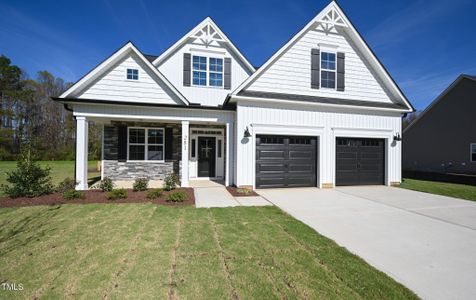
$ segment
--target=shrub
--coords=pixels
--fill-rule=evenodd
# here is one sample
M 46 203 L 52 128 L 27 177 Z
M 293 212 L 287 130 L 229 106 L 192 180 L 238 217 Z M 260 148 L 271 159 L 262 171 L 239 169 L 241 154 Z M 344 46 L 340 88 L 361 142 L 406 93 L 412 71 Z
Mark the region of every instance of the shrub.
M 179 181 L 178 176 L 174 174 L 171 174 L 166 177 L 165 176 L 164 182 L 164 186 L 165 190 L 169 191 L 175 189 L 179 183 Z
M 252 191 L 252 190 L 245 188 L 237 188 L 236 191 L 238 194 L 242 194 L 247 195 L 253 192 Z
M 12 198 L 23 197 L 35 197 L 52 193 L 54 190 L 53 184 L 51 183 L 50 168 L 43 168 L 33 159 L 30 149 L 25 152 L 23 152 L 15 170 L 7 173 L 6 181 L 10 183 L 10 185 L 6 185 L 2 184 L 1 187 L 5 194 Z
M 63 195 L 62 195 L 65 200 L 82 199 L 86 198 L 85 197 L 85 193 L 82 191 L 78 191 L 74 189 L 70 189 L 63 192 Z
M 106 192 L 111 192 L 114 188 L 114 184 L 110 178 L 107 177 L 100 181 L 99 186 L 98 186 L 101 191 Z
M 127 192 L 126 190 L 121 188 L 122 189 L 112 189 L 111 191 L 107 192 L 106 197 L 108 200 L 112 200 L 123 199 L 127 198 Z
M 163 189 L 157 188 L 158 189 L 153 189 L 149 190 L 146 196 L 147 199 L 151 199 L 151 200 L 159 198 L 163 193 Z
M 72 179 L 68 177 L 63 180 L 63 181 L 59 183 L 56 189 L 56 192 L 63 193 L 68 192 L 66 191 L 74 190 L 78 182 L 77 182 Z
M 171 193 L 167 196 L 166 201 L 171 202 L 182 202 L 186 200 L 187 198 L 187 194 L 183 191 L 176 191 L 178 192 L 173 192 Z
M 139 178 L 135 180 L 133 184 L 133 190 L 134 192 L 141 191 L 146 191 L 148 187 L 149 179 L 147 178 Z

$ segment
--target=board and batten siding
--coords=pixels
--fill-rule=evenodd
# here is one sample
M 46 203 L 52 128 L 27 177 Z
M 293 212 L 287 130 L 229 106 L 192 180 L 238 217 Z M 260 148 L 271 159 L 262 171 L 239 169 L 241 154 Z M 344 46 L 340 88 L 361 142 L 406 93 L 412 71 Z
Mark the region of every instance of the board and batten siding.
M 159 63 L 158 68 L 181 93 L 192 103 L 199 103 L 205 106 L 215 106 L 222 105 L 228 95 L 246 79 L 251 75 L 251 74 L 235 55 L 226 47 L 217 47 L 212 45 L 208 47 L 198 44 L 194 44 L 189 42 L 173 53 L 160 64 Z M 191 53 L 192 56 L 195 55 L 220 58 L 231 57 L 231 89 L 226 89 L 218 87 L 198 86 L 183 86 L 183 53 Z
M 78 98 L 87 99 L 92 99 L 118 101 L 151 103 L 170 104 L 182 104 L 182 101 L 175 95 L 169 89 L 144 63 L 136 54 L 130 54 L 122 59 L 91 84 L 83 91 L 79 94 Z M 139 70 L 139 80 L 128 80 L 126 76 L 128 68 Z
M 339 111 L 327 109 L 319 109 L 301 105 L 282 105 L 260 103 L 240 102 L 237 107 L 237 122 L 236 129 L 237 133 L 236 172 L 236 185 L 241 186 L 253 186 L 255 178 L 254 154 L 255 148 L 255 135 L 265 133 L 262 131 L 258 132 L 253 129 L 260 126 L 270 128 L 277 127 L 273 134 L 313 136 L 308 132 L 320 132 L 314 136 L 319 136 L 318 150 L 320 159 L 318 169 L 318 184 L 335 184 L 335 142 L 337 136 L 345 136 L 375 138 L 386 138 L 386 180 L 387 184 L 401 181 L 401 142 L 393 142 L 392 137 L 397 133 L 401 133 L 401 115 L 397 113 L 368 112 L 339 109 Z M 242 136 L 246 126 L 250 129 L 252 137 L 247 140 Z
M 365 62 L 361 55 L 358 54 L 357 48 L 353 46 L 348 38 L 343 34 L 326 33 L 314 30 L 309 30 L 295 43 L 286 51 L 266 70 L 245 89 L 255 91 L 270 92 L 316 96 L 341 98 L 366 101 L 371 101 L 391 103 L 392 101 L 389 95 L 370 70 L 369 64 Z M 321 89 L 311 89 L 311 49 L 316 48 L 320 48 L 319 44 L 324 44 L 321 48 L 321 52 L 331 49 L 336 52 L 341 52 L 345 53 L 345 91 L 337 91 L 333 89 L 319 88 Z

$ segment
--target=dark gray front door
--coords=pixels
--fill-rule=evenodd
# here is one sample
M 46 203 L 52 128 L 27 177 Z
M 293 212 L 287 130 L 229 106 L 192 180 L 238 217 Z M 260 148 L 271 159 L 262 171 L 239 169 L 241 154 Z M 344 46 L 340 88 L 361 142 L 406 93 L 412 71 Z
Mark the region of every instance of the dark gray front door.
M 336 185 L 379 185 L 384 184 L 385 176 L 385 143 L 383 139 L 349 138 L 336 138 Z
M 215 177 L 216 153 L 216 146 L 215 137 L 198 137 L 198 177 Z
M 317 139 L 313 137 L 285 136 L 269 135 L 258 135 L 256 138 L 256 188 L 297 187 L 316 186 L 317 171 Z

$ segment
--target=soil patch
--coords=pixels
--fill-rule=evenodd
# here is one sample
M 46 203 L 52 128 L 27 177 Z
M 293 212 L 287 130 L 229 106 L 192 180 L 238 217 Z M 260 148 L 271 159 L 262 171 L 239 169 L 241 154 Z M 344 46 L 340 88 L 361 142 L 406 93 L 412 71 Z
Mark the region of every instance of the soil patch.
M 0 207 L 21 207 L 25 206 L 48 205 L 71 204 L 84 204 L 105 203 L 109 204 L 122 203 L 150 203 L 173 206 L 190 205 L 194 205 L 195 203 L 193 188 L 178 188 L 171 191 L 164 191 L 162 195 L 157 199 L 151 200 L 146 198 L 147 191 L 139 192 L 135 192 L 131 189 L 127 189 L 128 197 L 125 199 L 109 200 L 105 197 L 107 193 L 96 190 L 91 190 L 85 191 L 86 198 L 84 199 L 64 200 L 61 193 L 55 193 L 38 197 L 30 198 L 24 197 L 14 198 L 4 197 L 0 198 Z M 166 202 L 167 194 L 182 191 L 187 194 L 187 199 L 182 202 Z
M 226 188 L 227 190 L 232 196 L 237 197 L 257 196 L 260 196 L 255 191 L 251 190 L 246 190 L 250 192 L 246 193 L 241 193 L 236 190 L 244 190 L 239 188 L 228 186 Z

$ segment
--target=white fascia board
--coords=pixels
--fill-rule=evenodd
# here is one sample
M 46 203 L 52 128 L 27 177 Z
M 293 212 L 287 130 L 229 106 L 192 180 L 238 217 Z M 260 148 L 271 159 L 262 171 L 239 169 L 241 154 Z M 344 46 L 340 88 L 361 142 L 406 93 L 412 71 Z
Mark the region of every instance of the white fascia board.
M 399 113 L 401 114 L 413 111 L 409 109 L 397 109 L 376 107 L 364 106 L 353 105 L 339 104 L 323 103 L 309 102 L 289 100 L 276 99 L 272 98 L 256 98 L 240 96 L 234 96 L 231 98 L 237 101 L 242 101 L 252 103 L 266 102 L 271 103 L 283 103 L 296 105 L 311 106 L 318 106 L 336 108 L 347 108 L 359 110 L 372 111 L 382 111 Z
M 132 44 L 129 41 L 127 44 L 120 48 L 109 57 L 84 76 L 59 96 L 59 98 L 66 98 L 74 92 L 78 90 L 78 89 L 94 79 L 100 72 L 108 67 L 118 60 L 125 52 L 129 50 Z
M 409 108 L 410 112 L 413 112 L 413 108 L 396 84 L 387 71 L 380 62 L 359 33 L 356 29 L 343 11 L 338 4 L 333 1 L 331 4 L 334 4 L 335 8 L 344 20 L 348 25 L 352 34 L 351 39 L 357 39 L 358 45 L 361 45 L 365 51 L 366 56 L 370 58 L 374 64 L 378 69 L 383 76 L 388 86 L 395 91 L 398 96 L 400 97 L 402 102 Z
M 305 34 L 308 29 L 315 23 L 326 13 L 328 9 L 332 8 L 334 2 L 331 2 L 316 16 L 309 22 L 295 35 L 283 46 L 273 55 L 254 73 L 232 92 L 234 98 L 237 94 L 237 93 L 246 87 L 250 84 L 261 74 L 280 56 L 300 38 L 304 34 Z
M 402 102 L 410 109 L 405 112 L 412 112 L 413 108 L 407 100 L 383 66 L 379 61 L 350 21 L 338 4 L 334 1 L 332 1 L 315 17 L 306 25 L 290 40 L 282 47 L 260 67 L 258 71 L 253 74 L 232 92 L 233 98 L 242 90 L 248 86 L 278 58 L 294 44 L 304 34 L 330 10 L 334 8 L 341 16 L 352 34 L 353 35 L 349 35 L 357 44 L 362 46 L 365 51 L 364 55 L 371 59 L 374 64 L 383 76 L 385 80 L 386 85 L 396 92 L 396 94 L 400 97 Z
M 166 84 L 166 85 L 184 104 L 188 105 L 189 101 L 175 88 L 159 70 L 150 63 L 138 49 L 134 46 L 132 42 L 128 42 L 126 45 L 121 48 L 78 81 L 61 95 L 60 98 L 66 98 L 74 92 L 91 82 L 95 79 L 112 65 L 120 59 L 130 51 L 134 52 L 143 62 L 144 64 L 148 66 L 159 79 Z
M 152 62 L 153 66 L 157 66 L 172 53 L 175 49 L 179 47 L 189 39 L 191 35 L 193 35 L 196 31 L 201 29 L 207 24 L 212 26 L 218 34 L 222 36 L 225 42 L 228 43 L 233 51 L 247 67 L 252 73 L 256 71 L 252 64 L 250 63 L 238 49 L 231 41 L 221 30 L 209 16 L 201 22 L 191 30 L 188 32 L 180 39 L 174 44 L 165 51 Z

